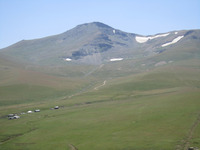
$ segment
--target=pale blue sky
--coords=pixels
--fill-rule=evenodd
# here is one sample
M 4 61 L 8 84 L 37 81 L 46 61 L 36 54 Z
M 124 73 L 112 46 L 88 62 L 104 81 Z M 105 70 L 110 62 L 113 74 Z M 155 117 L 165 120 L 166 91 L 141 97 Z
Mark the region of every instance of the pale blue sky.
M 66 31 L 80 24 L 96 21 L 102 22 L 115 28 L 123 31 L 145 35 L 149 35 L 158 33 L 162 33 L 175 30 L 190 29 L 200 29 L 200 0 L 0 0 L 0 48 L 8 46 L 24 39 L 28 40 L 29 39 L 41 38 L 46 36 L 58 34 Z

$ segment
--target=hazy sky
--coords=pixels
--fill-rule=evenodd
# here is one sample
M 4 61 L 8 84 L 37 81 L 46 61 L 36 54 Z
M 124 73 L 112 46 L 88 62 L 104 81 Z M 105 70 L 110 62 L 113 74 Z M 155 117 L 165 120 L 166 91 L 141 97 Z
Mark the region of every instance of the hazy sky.
M 80 24 L 96 21 L 102 22 L 115 28 L 123 31 L 145 35 L 149 35 L 153 34 L 166 32 L 174 30 L 189 29 L 200 29 L 200 0 L 0 0 L 0 48 L 5 47 L 24 39 L 33 39 L 61 33 L 66 31 Z

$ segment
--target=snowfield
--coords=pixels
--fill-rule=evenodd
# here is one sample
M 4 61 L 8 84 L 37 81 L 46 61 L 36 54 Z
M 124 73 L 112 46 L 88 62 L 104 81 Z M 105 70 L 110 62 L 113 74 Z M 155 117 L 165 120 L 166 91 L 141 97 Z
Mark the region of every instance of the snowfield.
M 162 34 L 149 37 L 151 39 L 155 39 L 156 38 L 168 36 L 170 33 L 165 33 L 167 34 Z
M 124 59 L 122 58 L 114 58 L 110 59 L 111 62 L 116 61 L 120 61 Z
M 65 61 L 72 61 L 72 59 L 68 58 L 66 58 Z
M 179 36 L 176 38 L 171 42 L 163 44 L 162 47 L 163 47 L 176 43 L 184 37 L 185 36 Z
M 144 43 L 148 41 L 149 40 L 155 39 L 156 38 L 168 36 L 170 33 L 164 33 L 166 34 L 161 34 L 153 36 L 146 37 L 136 36 L 135 38 L 138 43 Z
M 136 36 L 135 38 L 138 43 L 144 43 L 150 39 L 147 37 L 142 37 Z

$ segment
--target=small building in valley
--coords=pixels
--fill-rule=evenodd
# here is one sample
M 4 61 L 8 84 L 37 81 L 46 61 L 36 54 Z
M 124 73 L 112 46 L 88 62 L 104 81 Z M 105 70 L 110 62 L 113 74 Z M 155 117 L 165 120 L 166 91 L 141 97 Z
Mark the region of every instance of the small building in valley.
M 34 112 L 30 110 L 28 111 L 26 112 L 28 113 L 32 113 Z
M 59 109 L 59 106 L 55 106 L 54 109 Z
M 40 112 L 40 109 L 37 109 L 33 112 Z

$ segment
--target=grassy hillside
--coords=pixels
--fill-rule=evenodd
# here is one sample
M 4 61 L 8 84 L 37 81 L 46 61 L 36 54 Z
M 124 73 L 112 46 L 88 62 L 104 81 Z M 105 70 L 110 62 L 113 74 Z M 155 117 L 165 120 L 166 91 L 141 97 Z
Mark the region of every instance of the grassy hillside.
M 32 103 L 39 102 L 50 101 L 64 98 L 84 89 L 90 86 L 92 79 L 88 79 L 84 78 L 84 79 L 79 78 L 79 76 L 83 76 L 82 70 L 87 72 L 88 69 L 77 69 L 72 69 L 76 67 L 67 67 L 59 69 L 53 68 L 48 67 L 44 68 L 24 64 L 22 65 L 18 62 L 7 59 L 1 56 L 0 63 L 0 106 L 4 106 L 18 104 Z M 76 71 L 79 70 L 80 74 Z
M 198 133 L 200 125 L 199 114 L 200 116 L 200 99 L 200 69 L 198 60 L 187 60 L 179 64 L 186 64 L 189 66 L 173 64 L 160 67 L 141 73 L 110 79 L 103 86 L 103 78 L 95 85 L 84 92 L 75 94 L 60 100 L 50 101 L 41 103 L 33 102 L 28 104 L 24 103 L 16 105 L 2 106 L 0 108 L 1 115 L 0 124 L 0 138 L 2 150 L 16 149 L 49 149 L 72 149 L 70 144 L 81 150 L 95 149 L 96 150 L 108 149 L 119 150 L 131 150 L 135 149 L 140 150 L 147 150 L 151 149 L 158 150 L 185 149 L 189 146 L 200 147 L 200 137 Z M 35 109 L 37 108 L 41 109 L 40 113 L 27 114 L 21 115 L 21 118 L 17 120 L 8 120 L 3 116 L 10 113 L 16 113 L 25 112 L 30 109 Z M 56 105 L 64 106 L 57 110 L 49 110 Z M 39 86 L 35 92 L 40 91 Z M 100 87 L 95 90 L 95 86 Z

